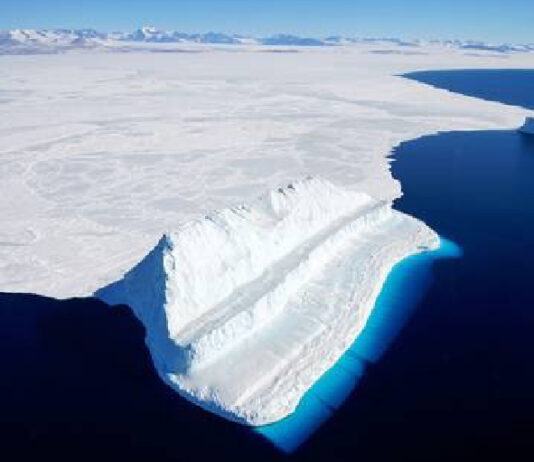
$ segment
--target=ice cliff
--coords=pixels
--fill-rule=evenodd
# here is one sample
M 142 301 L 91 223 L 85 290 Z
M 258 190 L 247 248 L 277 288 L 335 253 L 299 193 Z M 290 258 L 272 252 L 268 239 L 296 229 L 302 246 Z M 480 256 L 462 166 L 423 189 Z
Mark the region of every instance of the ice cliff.
M 109 304 L 128 304 L 147 329 L 147 343 L 160 376 L 179 393 L 203 407 L 229 419 L 253 425 L 266 424 L 280 419 L 292 412 L 305 392 L 342 355 L 363 328 L 386 276 L 394 264 L 409 255 L 439 246 L 439 237 L 422 222 L 392 209 L 391 204 L 377 201 L 365 194 L 341 189 L 324 180 L 309 178 L 268 193 L 249 204 L 214 212 L 201 219 L 186 223 L 171 233 L 164 235 L 152 251 L 120 280 L 98 291 L 95 295 Z

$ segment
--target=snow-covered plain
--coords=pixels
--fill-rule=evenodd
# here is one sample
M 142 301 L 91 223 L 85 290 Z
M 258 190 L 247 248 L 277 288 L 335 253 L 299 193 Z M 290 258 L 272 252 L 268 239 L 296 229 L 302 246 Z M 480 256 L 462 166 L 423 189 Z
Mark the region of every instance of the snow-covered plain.
M 29 292 L 58 297 L 86 296 L 120 279 L 154 249 L 177 248 L 172 231 L 179 230 L 185 221 L 201 219 L 212 210 L 253 202 L 258 195 L 311 174 L 341 187 L 339 194 L 367 194 L 386 203 L 402 194 L 400 185 L 391 178 L 386 157 L 400 141 L 439 131 L 469 129 L 518 128 L 528 114 L 526 110 L 449 93 L 397 76 L 408 71 L 450 68 L 533 68 L 533 54 L 495 55 L 482 51 L 475 53 L 433 45 L 410 49 L 392 44 L 368 43 L 331 47 L 188 46 L 152 44 L 149 50 L 124 53 L 85 49 L 54 55 L 0 56 L 0 158 L 0 291 Z M 330 298 L 337 304 L 329 323 L 337 328 L 333 337 L 324 336 L 316 351 L 324 351 L 325 361 L 309 361 L 313 356 L 301 356 L 311 365 L 300 383 L 279 380 L 275 386 L 262 387 L 259 377 L 230 383 L 212 359 L 227 347 L 228 335 L 221 344 L 200 322 L 197 330 L 179 319 L 170 319 L 170 333 L 175 345 L 185 345 L 177 363 L 169 364 L 160 344 L 149 333 L 148 342 L 160 374 L 172 385 L 213 410 L 229 409 L 228 417 L 255 424 L 276 420 L 293 408 L 300 395 L 355 337 L 367 315 L 354 310 L 345 317 L 338 317 L 341 308 L 356 299 L 345 288 L 356 283 L 347 284 Z M 398 259 L 413 252 L 421 242 L 412 237 L 425 228 L 420 222 L 390 211 L 382 234 L 376 228 L 369 245 L 398 246 L 370 273 L 345 270 L 361 255 L 380 254 L 378 247 L 362 251 L 360 246 L 342 253 L 341 271 L 321 271 L 328 288 L 348 274 L 370 274 L 375 278 L 365 287 L 375 294 L 388 268 Z M 204 300 L 194 283 L 192 303 L 205 307 L 221 301 L 246 280 L 231 281 L 221 290 L 206 294 L 214 299 Z M 298 321 L 293 311 L 284 309 L 270 324 L 282 328 Z M 243 323 L 230 317 L 230 331 L 244 342 L 253 341 L 243 336 Z M 245 363 L 237 356 L 228 360 L 238 374 Z M 337 213 L 362 216 L 362 210 L 337 210 Z M 257 371 L 266 371 L 272 365 L 266 356 Z M 370 199 L 354 200 L 353 207 L 371 205 Z M 314 335 L 311 326 L 295 344 Z M 129 300 L 141 320 L 143 308 Z M 288 398 L 283 405 L 268 393 Z M 272 263 L 262 260 L 257 269 L 266 268 Z M 268 333 L 253 340 L 269 342 Z M 320 225 L 331 228 L 334 218 Z M 236 347 L 232 354 L 239 355 L 243 348 Z M 302 243 L 287 243 L 289 250 Z M 433 234 L 425 230 L 428 244 Z
M 418 50 L 426 54 L 377 54 L 381 46 L 363 46 L 294 49 L 290 52 L 266 52 L 254 47 L 211 48 L 206 46 L 196 53 L 127 53 L 76 52 L 54 55 L 0 56 L 0 157 L 0 217 L 0 291 L 30 292 L 58 297 L 87 295 L 122 276 L 147 254 L 164 232 L 176 229 L 181 223 L 215 209 L 246 202 L 265 191 L 309 175 L 322 177 L 338 185 L 364 192 L 383 201 L 399 196 L 401 187 L 391 178 L 386 157 L 398 142 L 441 130 L 518 128 L 529 111 L 454 94 L 394 76 L 407 71 L 438 68 L 507 67 L 534 67 L 534 55 L 524 54 L 502 58 L 471 56 L 441 47 Z

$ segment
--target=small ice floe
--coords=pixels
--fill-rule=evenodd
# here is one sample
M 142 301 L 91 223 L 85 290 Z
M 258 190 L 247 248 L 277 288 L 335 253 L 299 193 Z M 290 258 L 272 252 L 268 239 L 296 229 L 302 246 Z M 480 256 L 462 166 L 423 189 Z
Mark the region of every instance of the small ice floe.
M 519 129 L 519 131 L 523 133 L 528 134 L 534 135 L 534 117 L 527 117 L 525 120 L 524 124 Z

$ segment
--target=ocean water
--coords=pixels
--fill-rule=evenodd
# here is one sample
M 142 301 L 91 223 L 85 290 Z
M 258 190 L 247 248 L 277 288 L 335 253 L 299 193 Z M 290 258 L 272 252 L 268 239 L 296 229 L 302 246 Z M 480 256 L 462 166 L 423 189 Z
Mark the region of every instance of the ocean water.
M 357 459 L 362 460 L 531 460 L 534 448 L 531 435 L 534 428 L 534 371 L 530 364 L 534 351 L 534 250 L 534 137 L 510 131 L 444 133 L 402 143 L 393 155 L 392 175 L 401 181 L 404 194 L 395 204 L 395 208 L 420 218 L 461 249 L 461 258 L 435 260 L 429 269 L 430 277 L 416 307 L 408 311 L 394 340 L 375 363 L 370 363 L 355 389 L 344 403 L 296 453 L 298 459 L 310 460 L 319 454 L 333 460 Z M 534 71 L 466 71 L 427 72 L 409 75 L 423 82 L 472 96 L 533 108 Z M 408 284 L 393 290 L 400 296 L 412 293 Z M 403 312 L 403 304 L 393 304 L 394 309 Z M 407 271 L 404 275 L 408 280 L 413 276 Z M 370 336 L 380 342 L 370 329 Z
M 488 100 L 534 109 L 534 69 L 496 69 L 490 70 L 466 69 L 453 71 L 420 71 L 404 74 L 404 77 L 434 86 L 455 92 Z
M 416 310 L 431 308 L 423 299 L 430 288 L 429 298 L 441 291 L 443 299 L 454 297 L 451 303 L 455 308 L 465 307 L 463 298 L 469 299 L 476 289 L 473 276 L 469 274 L 461 279 L 466 285 L 446 283 L 433 276 L 433 267 L 444 257 L 463 257 L 463 247 L 467 246 L 467 259 L 480 265 L 481 290 L 487 284 L 497 284 L 490 276 L 491 263 L 485 258 L 481 259 L 479 253 L 492 248 L 495 233 L 502 235 L 503 229 L 519 231 L 520 224 L 531 212 L 521 212 L 522 207 L 534 209 L 532 181 L 533 169 L 528 167 L 520 176 L 515 167 L 517 163 L 528 162 L 534 155 L 531 139 L 515 132 L 481 132 L 477 133 L 449 133 L 405 143 L 396 150 L 392 172 L 403 184 L 404 197 L 396 202 L 396 208 L 421 218 L 441 234 L 454 240 L 442 239 L 442 248 L 435 254 L 427 253 L 407 259 L 395 267 L 385 284 L 365 329 L 351 348 L 332 369 L 327 372 L 307 394 L 293 416 L 258 431 L 273 441 L 276 446 L 287 452 L 295 451 L 329 419 L 355 390 L 370 366 L 376 365 L 402 331 Z M 534 108 L 534 70 L 463 70 L 416 72 L 404 76 L 435 86 L 481 98 Z M 462 270 L 468 263 L 462 261 L 448 266 L 451 277 L 462 274 Z M 510 249 L 505 237 L 498 245 L 505 252 L 517 253 L 517 249 Z M 492 402 L 482 409 L 489 414 Z M 468 316 L 472 316 L 473 308 L 468 308 Z M 529 226 L 521 230 L 529 234 Z M 517 187 L 522 181 L 527 187 Z M 490 386 L 492 378 L 486 377 Z M 491 422 L 490 415 L 483 415 Z
M 209 460 L 215 458 L 246 460 L 275 460 L 279 453 L 262 437 L 204 411 L 182 399 L 158 378 L 144 343 L 144 329 L 126 306 L 112 308 L 94 299 L 75 299 L 62 301 L 33 295 L 0 294 L 0 460 L 8 462 L 38 460 L 73 461 L 176 461 Z
M 313 389 L 294 418 L 261 434 L 209 414 L 181 399 L 158 379 L 144 345 L 144 330 L 125 306 L 113 309 L 91 298 L 61 301 L 30 295 L 0 294 L 0 460 L 176 460 L 306 460 L 413 461 L 502 459 L 507 460 L 529 460 L 534 449 L 531 436 L 534 425 L 534 372 L 531 364 L 534 341 L 534 231 L 534 137 L 508 131 L 446 133 L 403 143 L 393 155 L 392 174 L 402 182 L 404 194 L 394 207 L 421 218 L 442 235 L 442 255 L 425 254 L 401 262 L 390 275 L 366 329 L 343 359 Z M 516 93 L 518 79 L 533 82 L 532 71 L 490 71 L 487 75 L 478 70 L 475 88 L 470 71 L 439 72 L 440 85 L 455 81 L 453 90 L 510 103 L 510 93 Z M 530 92 L 517 104 L 529 107 Z

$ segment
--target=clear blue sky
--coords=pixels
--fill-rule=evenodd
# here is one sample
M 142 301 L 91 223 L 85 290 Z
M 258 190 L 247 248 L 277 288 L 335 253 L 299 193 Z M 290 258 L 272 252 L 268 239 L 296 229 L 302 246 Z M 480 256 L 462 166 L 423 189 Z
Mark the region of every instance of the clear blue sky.
M 353 36 L 393 36 L 407 38 L 452 38 L 477 39 L 489 41 L 534 42 L 534 0 L 306 0 L 0 0 L 0 29 L 21 28 L 53 28 L 58 27 L 73 28 L 90 27 L 105 31 L 130 30 L 148 23 L 161 28 L 182 30 L 188 32 L 208 30 L 258 35 L 284 32 L 315 36 L 338 34 Z

